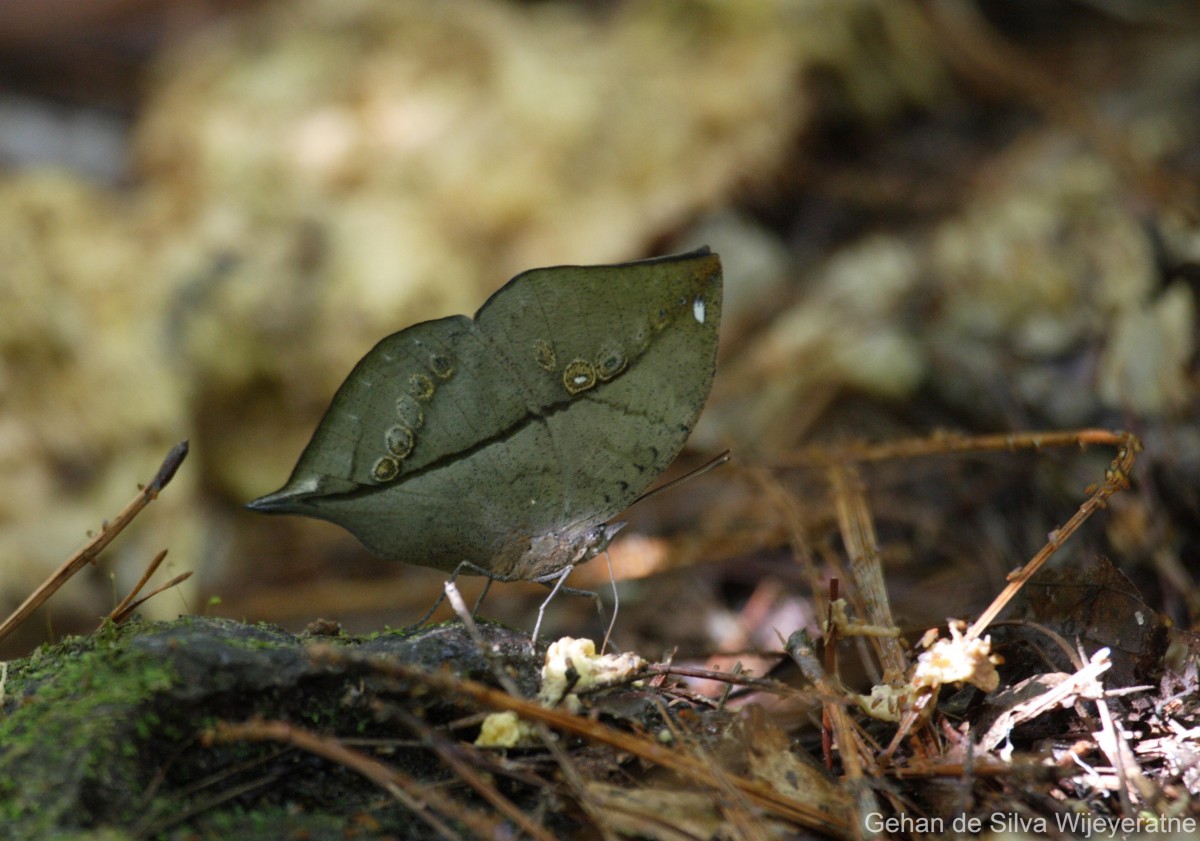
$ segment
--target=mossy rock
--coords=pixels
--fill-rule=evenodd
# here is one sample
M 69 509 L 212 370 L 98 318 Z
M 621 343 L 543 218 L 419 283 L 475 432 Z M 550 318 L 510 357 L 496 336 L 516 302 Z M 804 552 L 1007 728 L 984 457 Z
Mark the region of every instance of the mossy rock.
M 380 678 L 361 666 L 313 662 L 306 648 L 316 635 L 295 636 L 275 627 L 188 616 L 171 622 L 133 622 L 41 648 L 26 658 L 10 662 L 0 696 L 0 838 L 26 839 L 57 838 L 344 838 L 351 826 L 357 838 L 426 837 L 430 832 L 377 787 L 344 768 L 278 744 L 254 742 L 205 745 L 200 734 L 219 721 L 283 720 L 315 733 L 396 741 L 388 762 L 429 780 L 447 776 L 423 750 L 403 746 L 412 736 L 378 716 L 380 699 L 403 702 L 407 711 L 435 723 L 465 714 L 463 708 L 429 693 L 411 695 L 398 681 Z M 488 664 L 458 624 L 352 638 L 333 628 L 317 639 L 360 654 L 384 656 L 429 670 L 445 667 L 460 676 L 489 681 Z M 498 626 L 481 627 L 487 641 L 531 693 L 537 667 L 526 640 Z

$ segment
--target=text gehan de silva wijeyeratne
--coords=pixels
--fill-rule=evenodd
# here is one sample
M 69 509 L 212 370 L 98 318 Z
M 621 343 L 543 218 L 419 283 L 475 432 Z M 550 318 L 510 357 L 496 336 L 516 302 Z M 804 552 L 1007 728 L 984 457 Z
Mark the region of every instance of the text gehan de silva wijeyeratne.
M 936 834 L 946 833 L 1017 832 L 1030 834 L 1067 833 L 1079 838 L 1127 838 L 1132 835 L 1161 833 L 1174 835 L 1195 834 L 1200 827 L 1200 822 L 1194 817 L 1158 817 L 1150 815 L 1122 818 L 1073 813 L 1061 813 L 1050 818 L 1007 812 L 996 812 L 985 816 L 961 815 L 953 818 L 900 815 L 886 816 L 880 813 L 870 813 L 865 817 L 864 828 L 870 832 Z

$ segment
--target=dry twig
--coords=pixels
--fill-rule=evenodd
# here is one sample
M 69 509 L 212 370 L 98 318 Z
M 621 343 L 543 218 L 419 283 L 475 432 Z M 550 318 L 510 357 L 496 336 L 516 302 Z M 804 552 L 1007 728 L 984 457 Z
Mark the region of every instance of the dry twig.
M 92 563 L 99 554 L 137 515 L 145 506 L 152 502 L 170 481 L 188 453 L 188 443 L 186 440 L 173 447 L 160 466 L 154 477 L 122 511 L 110 522 L 104 523 L 100 531 L 60 567 L 23 602 L 0 626 L 0 640 L 4 639 L 34 611 L 88 563 Z

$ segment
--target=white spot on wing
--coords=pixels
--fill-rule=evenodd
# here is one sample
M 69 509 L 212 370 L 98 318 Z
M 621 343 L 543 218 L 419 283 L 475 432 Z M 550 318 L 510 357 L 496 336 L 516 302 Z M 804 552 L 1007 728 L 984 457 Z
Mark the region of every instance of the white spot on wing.
M 320 484 L 316 476 L 304 478 L 302 481 L 296 483 L 290 490 L 292 495 L 320 493 Z
M 701 324 L 705 324 L 706 312 L 706 303 L 702 297 L 696 297 L 693 301 L 693 314 L 696 321 Z

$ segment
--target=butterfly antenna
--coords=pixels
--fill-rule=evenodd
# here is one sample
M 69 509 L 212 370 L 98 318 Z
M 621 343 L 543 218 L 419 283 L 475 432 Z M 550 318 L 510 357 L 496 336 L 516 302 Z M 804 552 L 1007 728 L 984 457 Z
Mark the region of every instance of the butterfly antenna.
M 659 494 L 667 491 L 681 484 L 686 481 L 694 479 L 715 468 L 725 464 L 731 460 L 731 450 L 727 449 L 704 464 L 665 484 L 646 492 L 636 499 L 633 504 L 639 503 Z

